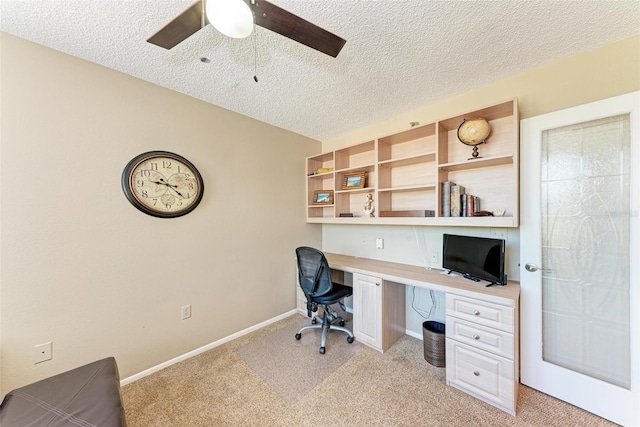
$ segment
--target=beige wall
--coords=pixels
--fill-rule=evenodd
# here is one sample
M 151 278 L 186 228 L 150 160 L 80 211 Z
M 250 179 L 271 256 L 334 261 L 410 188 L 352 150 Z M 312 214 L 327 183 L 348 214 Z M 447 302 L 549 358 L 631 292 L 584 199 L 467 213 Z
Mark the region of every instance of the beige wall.
M 295 308 L 294 281 L 294 247 L 302 244 L 321 246 L 320 226 L 304 223 L 304 158 L 321 150 L 319 142 L 245 117 L 82 60 L 80 60 L 0 32 L 1 43 L 0 274 L 0 351 L 2 395 L 13 388 L 106 356 L 116 356 L 122 379 Z M 205 181 L 204 199 L 195 211 L 178 219 L 157 219 L 137 211 L 124 197 L 120 182 L 122 170 L 131 157 L 150 150 L 168 150 L 184 156 L 197 166 Z M 32 364 L 33 345 L 53 340 L 53 360 L 36 365 Z M 180 306 L 192 304 L 192 319 L 180 320 Z

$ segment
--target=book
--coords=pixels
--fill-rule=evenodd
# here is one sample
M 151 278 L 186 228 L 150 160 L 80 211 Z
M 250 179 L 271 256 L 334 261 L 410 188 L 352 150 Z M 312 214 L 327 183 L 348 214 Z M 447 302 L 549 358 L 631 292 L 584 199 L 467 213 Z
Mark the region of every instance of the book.
M 442 217 L 450 217 L 451 215 L 450 200 L 451 194 L 450 192 L 452 183 L 450 181 L 446 181 L 442 183 Z
M 461 217 L 461 197 L 464 193 L 464 187 L 456 184 L 451 186 L 451 194 L 450 198 L 451 214 L 450 216 L 455 217 Z
M 474 216 L 475 208 L 475 196 L 469 195 L 467 195 L 466 202 L 466 216 L 470 217 Z
M 461 197 L 461 211 L 460 216 L 465 217 L 469 216 L 468 215 L 468 195 L 466 194 L 462 194 Z

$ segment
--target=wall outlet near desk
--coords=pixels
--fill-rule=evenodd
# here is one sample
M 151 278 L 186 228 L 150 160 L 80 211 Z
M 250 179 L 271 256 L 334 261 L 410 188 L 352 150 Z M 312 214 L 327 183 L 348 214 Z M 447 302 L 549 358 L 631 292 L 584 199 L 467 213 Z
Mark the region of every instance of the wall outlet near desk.
M 376 238 L 376 249 L 383 249 L 384 247 L 384 239 L 382 238 Z
M 505 228 L 490 228 L 491 238 L 500 239 L 507 241 L 508 235 L 508 230 Z
M 182 307 L 181 312 L 181 319 L 183 320 L 187 319 L 191 317 L 191 305 L 186 305 Z
M 34 365 L 52 359 L 52 342 L 48 342 L 34 346 Z
M 435 267 L 439 267 L 439 253 L 436 251 L 432 251 L 430 255 L 430 265 L 432 268 Z

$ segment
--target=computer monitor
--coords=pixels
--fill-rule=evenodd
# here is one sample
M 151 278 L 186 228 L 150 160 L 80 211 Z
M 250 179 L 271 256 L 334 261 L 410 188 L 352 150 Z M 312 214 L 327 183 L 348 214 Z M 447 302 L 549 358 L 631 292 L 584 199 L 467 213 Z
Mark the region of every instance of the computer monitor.
M 488 281 L 492 283 L 506 285 L 506 277 L 504 273 L 505 257 L 505 240 L 499 239 L 443 234 L 443 268 L 449 270 L 465 274 L 475 278 Z

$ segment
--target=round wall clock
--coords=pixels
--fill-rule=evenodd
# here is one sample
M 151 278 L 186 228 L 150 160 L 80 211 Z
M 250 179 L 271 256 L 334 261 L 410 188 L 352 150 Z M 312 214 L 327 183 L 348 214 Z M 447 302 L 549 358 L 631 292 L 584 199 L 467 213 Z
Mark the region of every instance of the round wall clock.
M 188 213 L 195 209 L 202 199 L 204 187 L 201 175 L 193 164 L 186 159 L 176 154 L 164 151 L 152 151 L 135 156 L 126 166 L 122 175 L 122 187 L 126 197 L 136 208 L 145 213 L 156 217 L 167 218 L 179 217 Z

